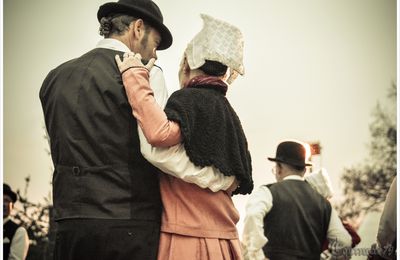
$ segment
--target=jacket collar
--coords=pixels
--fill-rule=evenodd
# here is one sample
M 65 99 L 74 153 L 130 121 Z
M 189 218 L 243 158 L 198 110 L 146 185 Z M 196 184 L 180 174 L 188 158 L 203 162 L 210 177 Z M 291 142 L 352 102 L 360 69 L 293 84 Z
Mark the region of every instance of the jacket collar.
M 101 40 L 97 43 L 96 48 L 103 48 L 110 49 L 118 51 L 127 52 L 131 52 L 131 51 L 125 44 L 118 40 L 110 38 L 106 38 Z
M 8 217 L 4 218 L 3 221 L 3 226 L 5 224 L 11 219 L 9 215 Z
M 285 180 L 297 180 L 304 181 L 304 177 L 303 177 L 296 175 L 288 175 L 290 176 L 286 176 L 286 177 L 282 179 Z

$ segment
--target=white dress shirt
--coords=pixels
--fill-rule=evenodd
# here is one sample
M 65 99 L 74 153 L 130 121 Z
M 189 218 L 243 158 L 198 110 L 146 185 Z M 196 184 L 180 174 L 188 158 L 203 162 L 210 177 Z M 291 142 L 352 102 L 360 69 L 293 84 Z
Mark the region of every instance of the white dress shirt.
M 208 188 L 214 192 L 221 190 L 226 190 L 231 186 L 235 179 L 235 176 L 225 176 L 216 168 L 211 166 L 201 168 L 194 165 L 190 160 L 182 143 L 167 148 L 151 146 L 147 141 L 140 127 L 138 125 L 138 131 L 142 155 L 152 164 L 162 171 L 186 182 L 192 183 L 204 188 Z M 164 108 L 167 102 L 168 94 L 163 73 L 159 67 L 153 66 L 150 72 L 150 85 L 154 93 L 154 97 L 161 108 Z M 130 52 L 129 48 L 123 43 L 115 39 L 108 38 L 100 40 L 96 47 L 116 50 L 124 52 Z
M 168 93 L 165 84 L 164 76 L 161 69 L 155 65 L 150 72 L 150 84 L 154 92 L 154 96 L 158 103 L 164 107 L 167 101 L 168 97 Z M 108 39 L 103 39 L 99 41 L 96 47 L 99 48 L 103 48 L 110 49 L 118 51 L 127 52 L 131 52 L 129 48 L 125 44 L 120 41 L 115 39 L 107 38 Z
M 10 251 L 9 255 L 8 260 L 23 260 L 26 258 L 29 247 L 29 238 L 26 230 L 24 227 L 20 226 L 21 227 L 18 227 L 13 237 L 12 241 L 3 240 L 3 244 L 7 243 L 11 243 L 10 246 Z M 3 227 L 10 219 L 10 217 L 7 217 L 3 219 Z
M 273 204 L 273 197 L 268 187 L 264 186 L 261 186 L 251 194 L 246 205 L 246 216 L 244 220 L 243 238 L 244 260 L 262 260 L 266 259 L 262 249 L 268 241 L 264 234 L 264 218 L 272 208 Z M 335 249 L 347 248 L 351 247 L 352 239 L 342 224 L 335 209 L 332 208 L 330 220 L 327 235 L 330 244 L 335 246 Z M 291 175 L 284 178 L 283 181 L 290 179 L 294 180 L 305 181 L 301 176 Z

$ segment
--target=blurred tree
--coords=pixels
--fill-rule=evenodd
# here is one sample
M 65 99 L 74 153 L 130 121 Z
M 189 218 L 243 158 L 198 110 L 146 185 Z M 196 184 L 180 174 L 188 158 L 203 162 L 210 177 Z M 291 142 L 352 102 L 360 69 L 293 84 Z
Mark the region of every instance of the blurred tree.
M 389 90 L 388 99 L 388 107 L 383 107 L 379 102 L 373 112 L 373 119 L 370 125 L 371 140 L 369 146 L 369 155 L 363 163 L 359 165 L 344 169 L 344 173 L 341 177 L 345 199 L 338 207 L 339 213 L 342 218 L 352 220 L 352 222 L 361 217 L 367 212 L 381 209 L 385 200 L 388 190 L 396 173 L 397 165 L 396 161 L 397 151 L 397 127 L 396 116 L 397 86 L 394 83 Z
M 47 250 L 49 242 L 48 236 L 49 224 L 49 213 L 51 204 L 48 198 L 44 198 L 44 203 L 34 203 L 28 200 L 27 193 L 30 181 L 30 176 L 25 178 L 25 186 L 23 194 L 18 190 L 17 191 L 18 196 L 21 207 L 16 207 L 13 215 L 13 219 L 18 223 L 19 223 L 26 228 L 30 241 L 30 245 L 27 258 L 29 260 L 34 260 L 38 259 L 42 260 L 46 259 Z

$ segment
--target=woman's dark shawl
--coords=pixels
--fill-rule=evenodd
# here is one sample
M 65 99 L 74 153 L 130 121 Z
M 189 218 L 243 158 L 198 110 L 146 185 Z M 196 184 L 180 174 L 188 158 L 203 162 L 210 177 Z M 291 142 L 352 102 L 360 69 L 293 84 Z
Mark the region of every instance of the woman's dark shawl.
M 235 176 L 239 182 L 239 186 L 234 193 L 247 194 L 251 192 L 253 187 L 251 159 L 246 138 L 240 121 L 237 115 L 229 103 L 225 96 L 226 89 L 212 83 L 204 84 L 204 82 L 200 85 L 193 85 L 174 92 L 169 99 L 165 109 L 168 119 L 177 122 L 180 126 L 184 145 L 187 154 L 190 159 L 195 165 L 200 167 L 209 166 L 214 166 L 226 176 Z

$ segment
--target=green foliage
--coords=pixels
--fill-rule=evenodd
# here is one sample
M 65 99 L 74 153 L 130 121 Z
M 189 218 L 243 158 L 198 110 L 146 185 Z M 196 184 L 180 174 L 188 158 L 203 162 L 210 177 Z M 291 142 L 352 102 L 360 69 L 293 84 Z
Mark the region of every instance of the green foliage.
M 369 155 L 364 162 L 359 165 L 344 169 L 344 173 L 341 178 L 344 185 L 343 189 L 346 200 L 339 206 L 340 215 L 344 218 L 356 218 L 363 215 L 369 211 L 379 210 L 385 200 L 387 192 L 393 179 L 396 175 L 397 163 L 396 159 L 397 155 L 397 137 L 396 106 L 397 86 L 393 84 L 389 91 L 388 100 L 389 107 L 384 108 L 378 103 L 372 114 L 373 118 L 370 127 L 371 140 L 369 144 Z

